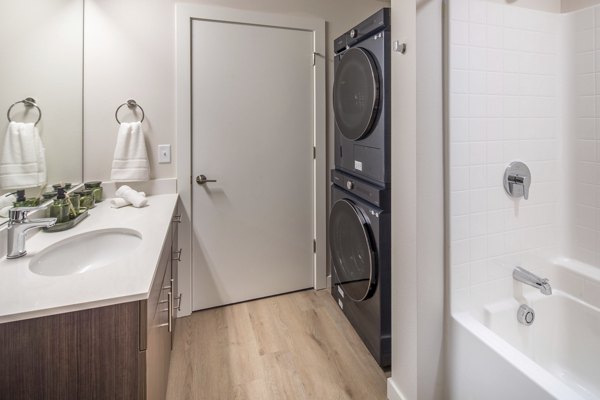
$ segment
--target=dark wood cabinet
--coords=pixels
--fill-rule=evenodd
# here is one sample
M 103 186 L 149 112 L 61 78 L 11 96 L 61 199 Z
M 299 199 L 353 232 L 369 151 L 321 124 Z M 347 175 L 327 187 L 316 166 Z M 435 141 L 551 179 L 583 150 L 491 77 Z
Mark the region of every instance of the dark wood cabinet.
M 148 299 L 38 318 L 0 324 L 0 400 L 88 400 L 137 400 L 165 399 L 172 338 L 174 310 L 176 306 L 174 286 L 170 280 L 176 275 L 177 262 L 173 260 L 173 248 L 177 248 L 176 235 L 171 231 L 178 226 L 173 224 L 165 242 Z

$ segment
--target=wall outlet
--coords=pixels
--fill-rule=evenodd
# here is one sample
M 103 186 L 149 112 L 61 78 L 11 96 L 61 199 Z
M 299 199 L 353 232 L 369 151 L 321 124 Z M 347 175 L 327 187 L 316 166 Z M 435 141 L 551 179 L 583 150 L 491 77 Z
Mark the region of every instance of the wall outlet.
M 169 144 L 161 144 L 163 145 L 158 145 L 158 162 L 161 163 L 171 163 L 171 145 Z

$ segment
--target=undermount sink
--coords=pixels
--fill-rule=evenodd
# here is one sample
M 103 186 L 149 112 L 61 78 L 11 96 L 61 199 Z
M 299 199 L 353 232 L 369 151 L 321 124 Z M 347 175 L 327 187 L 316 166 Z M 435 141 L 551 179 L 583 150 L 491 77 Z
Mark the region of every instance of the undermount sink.
M 80 234 L 61 241 L 48 247 L 33 257 L 29 264 L 29 269 L 36 274 L 48 276 L 62 276 L 82 273 L 104 267 L 125 256 L 135 250 L 141 242 L 142 235 L 135 230 L 127 229 L 104 229 Z

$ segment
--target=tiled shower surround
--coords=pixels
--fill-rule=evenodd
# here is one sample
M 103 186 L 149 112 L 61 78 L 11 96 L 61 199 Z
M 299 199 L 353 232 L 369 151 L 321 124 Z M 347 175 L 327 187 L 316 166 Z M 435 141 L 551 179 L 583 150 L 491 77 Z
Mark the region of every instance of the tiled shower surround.
M 512 269 L 517 265 L 542 273 L 547 264 L 561 255 L 594 265 L 600 265 L 600 6 L 568 14 L 547 13 L 483 0 L 451 0 L 449 4 L 448 82 L 449 124 L 450 265 L 452 310 L 457 311 L 469 309 L 481 313 L 481 305 L 497 298 L 512 296 L 513 288 Z M 524 161 L 533 174 L 529 200 L 508 198 L 501 182 L 506 167 L 513 160 Z
M 566 57 L 565 74 L 567 93 L 566 98 L 572 100 L 565 103 L 565 114 L 569 117 L 565 119 L 564 131 L 566 164 L 571 167 L 567 171 L 570 183 L 564 187 L 571 193 L 568 197 L 567 236 L 567 252 L 571 257 L 592 265 L 600 265 L 600 109 L 600 6 L 570 14 L 563 21 L 563 33 L 566 39 L 565 46 Z

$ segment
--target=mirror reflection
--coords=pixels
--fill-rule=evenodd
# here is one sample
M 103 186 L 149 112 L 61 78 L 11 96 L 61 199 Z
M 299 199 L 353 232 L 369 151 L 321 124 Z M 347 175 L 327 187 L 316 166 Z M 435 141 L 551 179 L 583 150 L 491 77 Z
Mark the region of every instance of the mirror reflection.
M 25 192 L 18 192 L 20 205 L 36 205 L 56 189 L 52 185 L 81 182 L 82 176 L 83 22 L 83 0 L 20 0 L 0 2 L 0 46 L 4 55 L 0 62 L 0 224 L 5 223 L 8 210 L 17 200 L 17 188 Z

